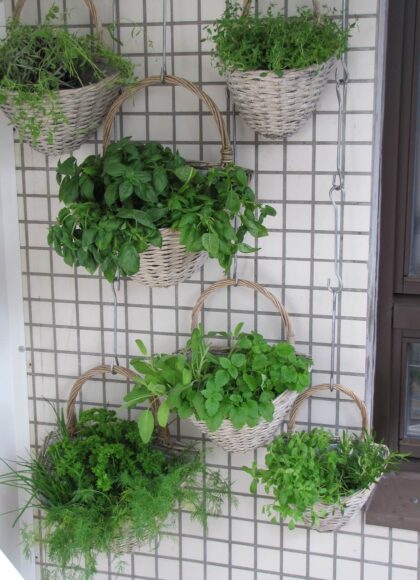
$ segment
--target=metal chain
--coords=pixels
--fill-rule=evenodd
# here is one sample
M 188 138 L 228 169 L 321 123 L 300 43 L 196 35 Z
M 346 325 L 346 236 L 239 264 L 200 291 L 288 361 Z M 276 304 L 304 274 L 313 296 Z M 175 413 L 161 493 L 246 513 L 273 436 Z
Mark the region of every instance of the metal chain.
M 336 373 L 337 321 L 338 299 L 343 290 L 343 286 L 340 257 L 341 257 L 341 221 L 340 208 L 345 200 L 344 148 L 345 109 L 347 90 L 349 79 L 348 70 L 343 55 L 340 62 L 341 72 L 337 66 L 335 78 L 338 107 L 338 123 L 337 146 L 336 171 L 333 176 L 332 186 L 329 192 L 329 196 L 334 212 L 334 282 L 330 277 L 327 282 L 327 287 L 332 295 L 332 325 L 330 375 L 330 387 L 332 391 Z M 343 0 L 343 29 L 346 25 L 345 0 Z
M 162 33 L 162 54 L 161 75 L 161 82 L 164 83 L 167 72 L 166 60 L 167 52 L 167 0 L 162 0 L 163 4 L 163 16 L 162 20 L 163 24 Z

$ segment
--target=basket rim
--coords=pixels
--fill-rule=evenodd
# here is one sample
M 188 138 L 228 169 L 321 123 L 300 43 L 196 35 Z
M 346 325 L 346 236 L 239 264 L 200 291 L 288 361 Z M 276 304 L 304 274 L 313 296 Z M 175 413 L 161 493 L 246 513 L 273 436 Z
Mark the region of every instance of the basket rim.
M 115 71 L 109 71 L 106 77 L 102 79 L 83 86 L 81 87 L 69 89 L 62 89 L 52 92 L 55 94 L 62 95 L 70 95 L 80 93 L 87 90 L 90 90 L 94 87 L 98 88 L 102 85 L 108 84 L 109 82 L 117 79 L 120 75 L 120 73 Z M 16 95 L 18 91 L 7 89 L 1 89 L 1 92 L 5 93 L 8 95 Z
M 304 68 L 299 68 L 285 69 L 282 76 L 277 75 L 274 71 L 263 69 L 257 69 L 243 70 L 231 68 L 226 71 L 226 76 L 228 77 L 234 75 L 259 75 L 262 80 L 268 79 L 273 80 L 277 79 L 280 80 L 284 79 L 288 76 L 320 70 L 328 65 L 338 61 L 337 56 L 333 56 L 328 59 L 322 63 L 318 64 L 314 64 Z

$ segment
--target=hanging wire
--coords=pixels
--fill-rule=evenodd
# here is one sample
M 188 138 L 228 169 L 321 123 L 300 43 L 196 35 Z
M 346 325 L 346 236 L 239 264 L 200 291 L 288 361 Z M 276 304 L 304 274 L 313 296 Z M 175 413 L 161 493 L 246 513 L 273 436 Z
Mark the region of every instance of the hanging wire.
M 340 64 L 341 72 L 337 66 L 335 77 L 338 106 L 337 154 L 336 161 L 336 171 L 333 176 L 332 186 L 329 192 L 329 196 L 334 212 L 334 282 L 330 276 L 327 282 L 327 287 L 332 295 L 332 319 L 330 375 L 330 387 L 332 391 L 336 372 L 337 328 L 338 300 L 343 288 L 340 257 L 341 253 L 341 231 L 340 208 L 345 200 L 344 150 L 345 107 L 349 77 L 347 66 L 343 55 L 340 60 Z M 344 30 L 346 24 L 346 0 L 342 0 L 342 25 Z M 334 198 L 337 193 L 337 199 Z
M 162 41 L 162 54 L 161 75 L 161 82 L 164 83 L 167 72 L 166 60 L 167 52 L 167 0 L 162 0 L 163 4 L 163 21 L 162 36 L 163 34 Z
M 118 44 L 116 36 L 117 34 L 117 7 L 116 0 L 112 0 L 112 16 L 113 20 L 112 27 L 112 36 L 113 52 L 117 52 L 118 48 Z M 117 119 L 118 115 L 115 114 L 113 124 L 114 140 L 118 139 L 117 138 L 117 131 L 118 123 Z M 121 89 L 119 92 L 121 93 Z
M 231 95 L 229 89 L 226 89 L 227 99 L 228 104 L 227 108 L 230 113 L 232 122 L 232 155 L 233 163 L 236 164 L 237 158 L 237 116 L 236 107 L 232 100 Z M 238 254 L 236 251 L 234 258 L 232 266 L 232 272 L 231 276 L 235 281 L 235 286 L 237 286 L 239 281 L 238 272 Z M 238 227 L 238 217 L 239 216 L 235 215 L 233 225 L 235 232 L 237 231 Z
M 114 298 L 113 309 L 113 320 L 114 324 L 113 329 L 113 340 L 114 356 L 114 360 L 111 365 L 111 372 L 114 373 L 114 367 L 119 366 L 117 333 L 118 323 L 118 299 L 117 294 L 120 290 L 120 273 L 118 273 L 118 277 L 113 280 L 112 285 L 112 289 Z

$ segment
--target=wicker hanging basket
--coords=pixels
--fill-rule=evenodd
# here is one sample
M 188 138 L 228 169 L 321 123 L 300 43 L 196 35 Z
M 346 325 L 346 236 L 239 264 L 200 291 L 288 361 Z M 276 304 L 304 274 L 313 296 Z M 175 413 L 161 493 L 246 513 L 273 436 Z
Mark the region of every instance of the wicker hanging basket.
M 85 383 L 92 378 L 106 374 L 119 375 L 129 380 L 134 380 L 137 375 L 129 369 L 119 366 L 101 365 L 87 371 L 78 378 L 74 384 L 69 395 L 66 412 L 66 423 L 68 432 L 71 436 L 75 436 L 76 416 L 76 412 L 75 408 L 77 399 L 80 392 Z M 138 544 L 134 531 L 127 525 L 121 536 L 114 541 L 112 552 L 116 554 L 127 553 L 131 552 Z M 168 428 L 163 428 L 159 427 L 156 441 L 159 447 L 166 449 L 169 452 L 176 452 L 180 450 L 185 450 L 183 446 L 172 440 Z M 155 397 L 150 397 L 150 403 L 151 409 L 155 417 L 159 406 L 159 400 Z M 48 442 L 55 438 L 54 432 Z
M 215 442 L 226 451 L 233 452 L 245 452 L 265 445 L 273 440 L 280 428 L 281 424 L 287 417 L 292 406 L 298 395 L 297 391 L 285 391 L 272 402 L 275 407 L 273 421 L 269 422 L 262 418 L 256 427 L 245 426 L 239 430 L 235 429 L 231 421 L 226 418 L 218 430 L 214 432 L 209 431 L 205 423 L 194 418 L 190 419 L 195 426 L 211 440 Z M 192 312 L 192 330 L 197 327 L 201 311 L 205 301 L 210 295 L 220 289 L 238 285 L 258 292 L 271 301 L 278 312 L 284 326 L 286 338 L 289 343 L 294 344 L 295 337 L 292 323 L 285 308 L 275 296 L 264 287 L 254 282 L 246 280 L 241 280 L 226 279 L 217 282 L 208 287 L 199 297 Z
M 323 64 L 310 66 L 304 69 L 295 69 L 285 70 L 281 77 L 274 73 L 263 70 L 244 71 L 240 70 L 227 71 L 226 80 L 233 100 L 240 114 L 248 126 L 258 133 L 267 138 L 277 140 L 292 135 L 298 131 L 315 110 L 317 102 L 337 62 L 335 56 Z M 250 0 L 245 0 L 242 15 L 248 15 L 250 7 Z M 319 14 L 319 4 L 318 0 L 313 0 L 315 14 Z
M 208 257 L 206 252 L 189 252 L 184 245 L 180 243 L 179 232 L 162 227 L 161 232 L 163 242 L 161 248 L 151 246 L 141 255 L 139 272 L 130 278 L 143 285 L 150 287 L 167 287 L 179 284 L 188 279 L 204 264 Z M 193 83 L 183 78 L 168 75 L 163 78 L 163 84 L 170 86 L 177 86 L 182 87 L 196 96 L 208 107 L 216 124 L 222 142 L 221 155 L 221 160 L 219 165 L 203 162 L 189 162 L 194 167 L 201 170 L 207 170 L 212 167 L 223 166 L 233 161 L 232 149 L 225 123 L 217 106 L 210 96 Z M 114 120 L 120 108 L 126 100 L 133 97 L 137 93 L 149 87 L 162 86 L 162 80 L 160 76 L 146 78 L 124 91 L 113 104 L 106 117 L 104 125 L 103 147 L 105 151 L 109 144 Z
M 51 108 L 61 110 L 67 122 L 54 123 L 47 114 L 36 120 L 44 128 L 36 144 L 32 144 L 31 136 L 28 131 L 23 137 L 24 142 L 28 143 L 37 151 L 44 154 L 57 156 L 65 152 L 71 152 L 80 147 L 101 124 L 107 111 L 119 92 L 118 79 L 119 73 L 110 73 L 103 80 L 75 89 L 58 90 L 57 99 L 51 100 Z M 92 0 L 84 0 L 88 8 L 98 36 L 102 38 L 103 34 L 103 28 L 95 5 Z M 14 91 L 9 91 L 5 103 L 0 106 L 12 123 L 14 119 L 16 94 Z M 17 0 L 13 18 L 19 19 L 26 0 Z M 32 110 L 27 104 L 25 109 L 30 115 Z M 53 136 L 53 141 L 51 144 L 49 137 L 50 132 Z
M 315 504 L 314 509 L 320 516 L 317 524 L 312 523 L 311 509 L 306 511 L 303 518 L 305 525 L 320 532 L 327 532 L 336 531 L 344 526 L 362 510 L 376 487 L 376 482 L 366 489 L 360 490 L 348 496 L 343 498 L 344 507 L 337 505 L 329 505 L 323 502 L 319 502 Z M 297 415 L 303 403 L 315 394 L 325 391 L 330 391 L 330 384 L 321 384 L 312 387 L 301 394 L 295 401 L 291 410 L 288 425 L 288 433 L 292 434 L 295 430 L 296 421 Z M 364 402 L 350 388 L 337 384 L 332 386 L 332 389 L 340 392 L 351 398 L 356 404 L 360 412 L 362 420 L 362 427 L 367 433 L 369 430 L 369 423 L 367 410 Z M 388 449 L 383 445 L 385 454 Z

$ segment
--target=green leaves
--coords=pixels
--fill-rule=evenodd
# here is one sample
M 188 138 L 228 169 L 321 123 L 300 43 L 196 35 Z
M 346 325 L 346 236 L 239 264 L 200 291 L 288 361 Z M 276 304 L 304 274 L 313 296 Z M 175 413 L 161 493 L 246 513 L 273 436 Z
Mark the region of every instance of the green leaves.
M 279 517 L 290 518 L 289 528 L 293 529 L 297 523 L 301 522 L 305 513 L 309 513 L 315 525 L 324 515 L 323 509 L 315 506 L 318 500 L 334 507 L 338 510 L 343 509 L 347 497 L 357 491 L 366 489 L 386 472 L 395 468 L 404 456 L 393 452 L 388 458 L 382 445 L 375 444 L 373 437 L 366 433 L 362 436 L 350 436 L 345 432 L 337 442 L 330 432 L 317 428 L 308 433 L 300 432 L 290 435 L 284 434 L 277 438 L 268 447 L 265 463 L 267 467 L 259 469 L 255 463 L 251 468 L 243 469 L 253 477 L 251 491 L 256 492 L 258 482 L 263 485 L 266 493 L 275 497 L 273 503 L 264 507 L 264 512 L 275 521 Z
M 336 20 L 332 11 L 315 18 L 313 11 L 306 8 L 300 9 L 296 16 L 286 18 L 282 12 L 276 13 L 270 7 L 266 15 L 258 13 L 241 16 L 242 8 L 233 0 L 227 0 L 225 12 L 213 25 L 207 27 L 208 39 L 215 46 L 212 56 L 221 74 L 228 70 L 261 70 L 261 77 L 266 77 L 269 70 L 281 76 L 285 70 L 306 68 L 312 65 L 324 63 L 334 56 L 338 57 L 347 50 L 352 25 L 344 31 Z
M 126 138 L 110 145 L 103 156 L 92 155 L 79 164 L 73 156 L 58 165 L 57 178 L 60 185 L 59 196 L 70 212 L 64 217 L 60 213 L 50 231 L 48 242 L 67 264 L 85 267 L 90 272 L 95 272 L 99 266 L 107 280 L 112 281 L 118 269 L 123 276 L 135 274 L 140 268 L 141 254 L 151 246 L 162 247 L 162 228 L 179 231 L 181 243 L 191 252 L 207 251 L 210 257 L 216 259 L 227 273 L 237 252 L 251 253 L 256 249 L 245 243 L 244 238 L 248 233 L 257 237 L 267 235 L 267 230 L 262 223 L 265 215 L 276 213 L 271 207 L 257 204 L 254 192 L 250 189 L 245 171 L 232 164 L 222 168 L 214 167 L 205 172 L 189 166 L 177 153 L 156 143 L 138 143 Z M 240 225 L 236 230 L 231 226 L 235 217 Z M 94 231 L 92 238 L 84 233 Z
M 122 270 L 128 275 L 132 275 L 136 274 L 139 270 L 140 264 L 140 260 L 139 255 L 135 247 L 129 243 L 127 243 L 122 246 L 118 260 L 118 264 Z
M 152 412 L 150 410 L 146 410 L 141 412 L 139 416 L 138 422 L 138 426 L 141 439 L 144 443 L 148 443 L 151 439 L 154 431 L 154 420 Z
M 213 233 L 207 233 L 202 235 L 201 239 L 203 247 L 208 253 L 212 258 L 217 257 L 219 250 L 219 239 L 217 235 Z
M 193 332 L 185 350 L 175 355 L 158 354 L 151 357 L 150 362 L 136 357 L 131 362 L 133 368 L 140 373 L 131 401 L 133 407 L 146 391 L 151 395 L 163 397 L 158 422 L 163 426 L 172 410 L 182 419 L 188 419 L 193 413 L 198 421 L 204 421 L 211 432 L 217 430 L 224 420 L 230 420 L 235 429 L 241 429 L 246 425 L 254 428 L 262 418 L 270 422 L 274 412 L 273 400 L 287 390 L 303 391 L 310 383 L 309 369 L 312 362 L 309 358 L 297 355 L 292 345 L 285 343 L 269 344 L 259 333 L 243 333 L 243 323 L 239 323 L 232 333 L 210 333 L 218 338 L 223 337 L 229 340 L 231 345 L 223 354 L 212 352 L 211 345 L 206 338 L 202 326 L 197 327 Z M 147 355 L 143 343 L 139 342 L 142 354 Z M 131 400 L 126 398 L 128 405 Z

